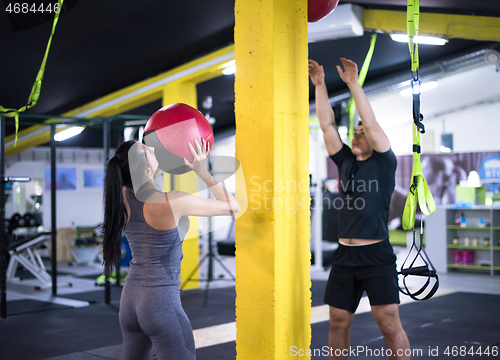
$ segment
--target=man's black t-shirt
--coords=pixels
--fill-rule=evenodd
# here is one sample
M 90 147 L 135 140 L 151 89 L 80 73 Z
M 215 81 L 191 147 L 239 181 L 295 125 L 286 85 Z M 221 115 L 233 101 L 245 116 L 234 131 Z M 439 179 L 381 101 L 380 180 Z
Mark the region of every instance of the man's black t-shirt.
M 362 161 L 356 160 L 356 156 L 352 153 L 350 147 L 344 144 L 341 150 L 330 157 L 338 167 L 339 173 L 339 197 L 330 205 L 339 210 L 338 238 L 378 239 L 388 239 L 388 216 L 390 201 L 395 185 L 395 174 L 397 163 L 396 157 L 392 149 L 382 153 L 373 150 L 373 154 L 366 160 Z

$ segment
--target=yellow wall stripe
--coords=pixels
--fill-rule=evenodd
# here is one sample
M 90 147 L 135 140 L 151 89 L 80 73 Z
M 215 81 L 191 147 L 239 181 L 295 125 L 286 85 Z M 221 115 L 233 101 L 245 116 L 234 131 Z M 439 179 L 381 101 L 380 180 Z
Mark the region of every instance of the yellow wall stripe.
M 420 12 L 419 27 L 419 34 L 440 36 L 448 39 L 457 38 L 482 41 L 500 41 L 500 18 L 496 17 L 465 15 L 443 14 Z M 365 29 L 369 29 L 378 30 L 390 33 L 401 33 L 406 34 L 407 29 L 406 12 L 402 11 L 376 10 L 364 10 L 363 15 L 363 25 Z

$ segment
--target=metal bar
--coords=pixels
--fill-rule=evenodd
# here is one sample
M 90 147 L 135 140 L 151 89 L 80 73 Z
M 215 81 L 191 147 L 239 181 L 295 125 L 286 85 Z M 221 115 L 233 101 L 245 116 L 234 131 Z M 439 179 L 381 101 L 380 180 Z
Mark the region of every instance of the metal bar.
M 102 126 L 102 122 L 95 122 L 89 119 L 85 120 L 65 121 L 58 121 L 50 123 L 58 125 L 68 125 L 66 126 L 75 125 L 86 125 L 93 126 L 97 128 Z M 23 120 L 23 125 L 42 125 L 44 126 L 48 124 L 42 123 L 35 121 L 29 121 Z M 128 125 L 121 124 L 113 125 L 113 128 L 120 127 L 120 126 L 124 128 L 132 126 L 139 126 L 132 124 L 133 125 L 127 124 Z M 6 120 L 6 124 L 11 125 L 15 124 L 15 120 Z M 142 119 L 137 121 L 141 122 L 144 126 L 147 122 L 147 119 Z M 128 120 L 122 119 L 126 122 Z
M 81 117 L 64 116 L 54 115 L 32 114 L 21 113 L 19 114 L 20 118 L 30 118 L 49 119 L 53 119 L 51 118 L 57 119 L 80 120 L 90 121 L 92 122 L 97 121 L 104 124 L 104 121 L 113 121 L 121 119 L 145 120 L 148 120 L 150 116 L 146 115 L 131 115 L 123 114 L 117 115 L 110 117 L 89 117 L 91 118 Z
M 151 117 L 147 115 L 132 115 L 122 114 L 120 115 L 116 115 L 109 118 L 110 121 L 114 121 L 122 119 L 125 120 L 129 119 L 134 120 L 147 120 Z
M 7 238 L 5 226 L 5 117 L 0 115 L 0 294 L 0 319 L 6 319 L 7 315 L 6 298 L 6 278 L 7 256 Z
M 56 131 L 56 125 L 52 123 L 50 127 L 51 131 L 51 138 L 50 142 L 51 148 L 51 152 L 50 156 L 51 160 L 51 262 L 52 292 L 52 296 L 57 296 L 57 241 L 56 234 L 57 236 L 56 213 L 56 142 L 54 138 Z
M 19 114 L 20 119 L 21 118 L 45 119 L 58 119 L 69 120 L 69 122 L 78 121 L 85 121 L 89 122 L 98 121 L 102 123 L 103 118 L 93 118 L 75 117 L 71 117 L 56 115 L 31 114 L 26 113 L 23 113 Z M 37 123 L 40 125 L 47 125 L 60 123 L 56 121 L 53 122 L 47 123 Z
M 104 119 L 103 124 L 103 151 L 104 171 L 106 172 L 107 163 L 109 158 L 109 128 L 110 124 L 108 119 Z M 105 304 L 109 304 L 111 299 L 109 278 L 105 275 Z
M 34 121 L 29 121 L 23 120 L 23 125 L 37 125 L 44 126 L 52 124 L 59 125 L 65 125 L 69 126 L 74 125 L 86 125 L 99 126 L 103 124 L 100 122 L 94 122 L 88 119 L 84 120 L 80 120 L 68 121 L 70 120 L 55 121 L 47 124 L 47 123 L 40 122 Z M 9 120 L 5 123 L 10 125 L 15 124 L 15 122 L 11 120 Z

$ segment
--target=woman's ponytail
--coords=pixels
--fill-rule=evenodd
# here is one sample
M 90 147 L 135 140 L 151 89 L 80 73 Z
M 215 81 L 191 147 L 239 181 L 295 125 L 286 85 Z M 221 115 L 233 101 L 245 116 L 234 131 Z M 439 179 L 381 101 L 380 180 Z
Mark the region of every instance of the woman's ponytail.
M 104 235 L 103 240 L 103 257 L 105 270 L 105 274 L 109 276 L 120 260 L 121 258 L 121 238 L 123 230 L 125 226 L 125 221 L 127 213 L 122 194 L 123 183 L 119 158 L 115 156 L 109 160 L 106 171 L 104 201 L 104 218 L 103 231 Z
M 141 144 L 133 140 L 129 140 L 121 144 L 117 149 L 115 154 L 108 162 L 106 171 L 104 195 L 103 248 L 103 259 L 105 270 L 105 274 L 110 275 L 113 269 L 116 268 L 121 258 L 121 237 L 125 227 L 128 216 L 124 201 L 123 187 L 133 189 L 133 184 L 131 174 L 131 168 L 135 173 L 146 166 L 142 163 L 147 163 L 145 156 L 136 156 Z M 129 158 L 133 159 L 138 158 L 130 164 Z M 140 167 L 141 163 L 144 166 Z

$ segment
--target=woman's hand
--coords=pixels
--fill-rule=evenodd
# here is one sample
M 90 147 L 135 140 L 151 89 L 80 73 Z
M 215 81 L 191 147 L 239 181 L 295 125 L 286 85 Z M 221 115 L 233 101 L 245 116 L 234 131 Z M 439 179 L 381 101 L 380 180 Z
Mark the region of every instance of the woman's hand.
M 190 169 L 193 170 L 198 174 L 206 170 L 205 162 L 207 158 L 210 151 L 209 144 L 205 142 L 205 139 L 202 139 L 202 144 L 201 146 L 197 139 L 194 139 L 194 143 L 197 149 L 197 152 L 190 143 L 188 143 L 189 149 L 193 156 L 193 162 L 190 164 L 186 158 L 184 158 L 185 165 Z
M 323 66 L 321 66 L 315 61 L 311 59 L 309 59 L 309 66 L 308 64 L 309 74 L 311 80 L 315 86 L 322 85 L 324 82 L 325 73 L 324 72 Z
M 344 67 L 344 70 L 342 70 L 341 66 L 337 65 L 337 69 L 342 80 L 348 85 L 358 83 L 358 69 L 356 64 L 352 61 L 345 58 L 340 58 Z

